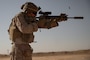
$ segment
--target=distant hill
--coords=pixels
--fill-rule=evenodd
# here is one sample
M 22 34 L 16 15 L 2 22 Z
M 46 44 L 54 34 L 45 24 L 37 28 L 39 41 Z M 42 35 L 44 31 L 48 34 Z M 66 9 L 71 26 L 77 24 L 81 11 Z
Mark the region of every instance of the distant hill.
M 58 55 L 62 55 L 75 54 L 90 54 L 90 49 L 86 49 L 88 50 L 83 50 L 71 51 L 67 51 L 55 52 L 43 52 L 33 53 L 33 56 L 51 56 Z M 8 57 L 10 55 L 0 54 L 0 57 Z
M 82 50 L 72 51 L 67 51 L 55 52 L 45 52 L 33 53 L 33 56 L 50 56 L 57 55 L 61 55 L 74 54 L 90 54 L 90 49 L 86 50 Z

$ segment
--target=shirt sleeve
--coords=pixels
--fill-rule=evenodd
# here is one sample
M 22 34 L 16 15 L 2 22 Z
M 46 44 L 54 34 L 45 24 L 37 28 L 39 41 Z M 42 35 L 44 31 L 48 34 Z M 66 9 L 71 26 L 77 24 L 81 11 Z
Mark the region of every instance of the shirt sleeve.
M 20 32 L 25 33 L 32 33 L 37 31 L 38 30 L 38 26 L 37 23 L 31 23 L 29 24 L 25 22 L 27 21 L 25 21 L 23 16 L 22 15 L 21 13 L 20 15 L 16 16 L 15 21 L 16 25 Z

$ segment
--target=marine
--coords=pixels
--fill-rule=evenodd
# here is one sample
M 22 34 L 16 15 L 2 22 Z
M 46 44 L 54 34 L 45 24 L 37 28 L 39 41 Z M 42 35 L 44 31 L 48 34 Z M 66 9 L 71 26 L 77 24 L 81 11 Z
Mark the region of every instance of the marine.
M 34 42 L 34 34 L 33 33 L 38 31 L 38 28 L 50 28 L 48 27 L 52 28 L 58 26 L 58 23 L 53 21 L 49 22 L 46 21 L 48 20 L 42 19 L 44 20 L 37 21 L 36 18 L 37 13 L 40 9 L 40 7 L 37 7 L 34 3 L 30 2 L 27 2 L 21 6 L 21 9 L 22 11 L 13 17 L 10 25 L 8 31 L 10 39 L 12 43 L 12 50 L 10 54 L 11 58 L 11 60 L 32 60 L 32 56 L 33 50 L 30 44 L 30 43 Z
M 11 54 L 11 60 L 32 60 L 32 54 L 33 50 L 29 43 L 32 43 L 34 40 L 34 36 L 33 32 L 34 32 L 38 31 L 38 27 L 37 22 L 34 21 L 36 20 L 35 17 L 36 16 L 38 9 L 39 11 L 38 7 L 33 3 L 31 2 L 27 2 L 21 6 L 21 9 L 24 10 L 16 15 L 14 15 L 16 16 L 12 18 L 12 21 L 10 25 L 8 30 L 10 38 L 10 39 L 12 42 L 12 50 L 10 56 Z

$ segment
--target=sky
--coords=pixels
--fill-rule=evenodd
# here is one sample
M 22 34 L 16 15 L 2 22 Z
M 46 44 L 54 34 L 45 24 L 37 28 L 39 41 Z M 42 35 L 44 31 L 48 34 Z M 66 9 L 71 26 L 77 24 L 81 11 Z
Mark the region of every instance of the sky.
M 36 5 L 41 7 L 42 11 L 51 11 L 52 13 L 52 15 L 60 15 L 61 13 L 65 13 L 69 16 L 68 17 L 78 16 L 82 16 L 85 18 L 81 20 L 82 19 L 76 19 L 78 20 L 72 19 L 68 19 L 67 21 L 63 22 L 59 22 L 59 26 L 48 30 L 49 29 L 38 29 L 38 31 L 34 33 L 35 37 L 35 41 L 37 41 L 36 43 L 32 43 L 30 44 L 32 47 L 35 53 L 36 52 L 48 52 L 65 51 L 72 51 L 86 49 L 90 49 L 90 0 L 0 0 L 0 54 L 8 54 L 10 52 L 11 48 L 11 42 L 9 38 L 8 32 L 7 31 L 11 22 L 11 19 L 17 14 L 22 11 L 20 8 L 22 4 L 24 4 L 26 2 L 32 2 L 36 4 Z

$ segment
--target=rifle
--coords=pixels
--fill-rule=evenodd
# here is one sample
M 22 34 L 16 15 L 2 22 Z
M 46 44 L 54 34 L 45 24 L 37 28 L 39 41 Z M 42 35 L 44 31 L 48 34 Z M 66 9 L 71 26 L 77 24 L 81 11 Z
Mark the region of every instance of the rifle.
M 40 16 L 35 18 L 39 21 L 40 26 L 39 24 L 39 28 L 46 28 L 50 29 L 50 28 L 58 26 L 57 22 L 67 21 L 67 19 L 83 19 L 85 17 L 78 17 L 80 16 L 74 17 L 67 17 L 69 16 L 63 13 L 60 14 L 60 16 L 51 16 L 51 12 L 43 12 L 41 11 L 39 12 Z M 55 26 L 52 24 L 54 26 L 49 26 L 51 25 L 50 22 L 52 22 L 56 25 Z

